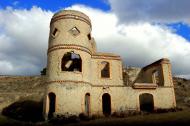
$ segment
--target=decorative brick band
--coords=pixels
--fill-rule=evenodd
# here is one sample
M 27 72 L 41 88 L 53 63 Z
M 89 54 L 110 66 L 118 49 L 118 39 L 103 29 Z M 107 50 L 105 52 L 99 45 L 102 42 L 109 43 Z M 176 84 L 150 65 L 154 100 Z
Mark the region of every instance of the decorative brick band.
M 87 19 L 81 16 L 77 15 L 69 14 L 64 14 L 66 15 L 61 15 L 53 17 L 51 21 L 50 25 L 54 22 L 55 22 L 61 19 L 73 19 L 82 21 L 86 23 L 91 27 L 91 22 Z
M 75 46 L 79 47 L 84 48 L 90 51 L 88 48 L 80 45 L 72 44 L 57 44 L 59 45 L 54 45 L 48 49 L 50 49 L 55 47 L 64 46 Z
M 91 56 L 92 54 L 92 53 L 89 49 L 85 47 L 80 45 L 70 44 L 58 44 L 60 45 L 55 45 L 51 47 L 48 49 L 48 53 L 49 53 L 56 50 L 63 49 L 74 49 L 83 51 L 89 53 Z
M 99 59 L 114 60 L 121 60 L 120 56 L 116 56 L 106 55 L 102 55 L 104 54 L 100 55 L 92 54 L 92 52 L 86 47 L 80 45 L 72 44 L 57 44 L 59 45 L 55 45 L 49 48 L 47 53 L 49 53 L 56 50 L 65 49 L 74 49 L 83 51 L 88 53 L 93 56 L 91 57 L 94 59 Z
M 95 85 L 89 82 L 81 81 L 67 80 L 54 80 L 56 81 L 51 81 L 45 82 L 49 84 L 54 83 L 62 83 L 71 82 L 76 84 L 79 83 L 84 83 L 89 85 L 93 87 L 104 87 L 102 88 L 107 87 L 133 87 L 133 86 L 119 85 Z M 163 86 L 161 87 L 157 86 L 157 88 L 175 88 L 172 86 Z M 141 88 L 137 88 L 135 89 L 139 89 Z M 148 88 L 146 89 L 150 89 L 152 88 Z
M 54 80 L 56 81 L 51 81 L 47 82 L 48 84 L 53 83 L 63 83 L 67 82 L 78 83 L 85 83 L 91 85 L 92 85 L 90 82 L 80 81 L 66 80 Z
M 50 81 L 45 83 L 51 84 L 52 83 L 62 83 L 71 82 L 76 84 L 79 83 L 84 83 L 89 85 L 93 87 L 128 87 L 124 85 L 93 85 L 92 83 L 83 81 L 79 81 L 67 80 L 56 80 L 54 81 Z

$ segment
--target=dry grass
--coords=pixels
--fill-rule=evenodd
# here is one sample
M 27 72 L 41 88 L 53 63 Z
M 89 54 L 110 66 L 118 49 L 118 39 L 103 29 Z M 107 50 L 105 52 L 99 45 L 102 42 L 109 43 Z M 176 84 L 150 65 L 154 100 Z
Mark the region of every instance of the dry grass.
M 77 124 L 69 124 L 69 126 L 77 125 L 78 126 L 82 125 L 87 126 L 122 126 L 139 126 L 148 125 L 155 126 L 166 125 L 168 126 L 173 125 L 171 126 L 180 125 L 190 125 L 190 110 L 188 110 L 186 111 L 174 112 L 158 114 L 141 115 L 125 118 L 106 118 L 94 120 L 86 122 L 82 122 Z
M 157 126 L 164 125 L 171 126 L 184 125 L 190 125 L 190 110 L 182 110 L 184 111 L 166 113 L 158 114 L 141 115 L 124 118 L 104 118 L 88 121 L 82 121 L 78 123 L 67 124 L 58 124 L 61 126 L 65 125 L 68 126 L 90 126 L 130 126 L 142 126 L 146 125 Z M 0 116 L 0 126 L 4 125 L 6 126 L 10 125 L 14 126 L 17 125 L 21 126 L 25 125 L 36 126 L 53 126 L 53 124 L 45 122 L 32 123 L 26 122 L 21 122 L 11 119 L 7 118 L 3 116 Z M 56 125 L 58 125 L 57 123 Z

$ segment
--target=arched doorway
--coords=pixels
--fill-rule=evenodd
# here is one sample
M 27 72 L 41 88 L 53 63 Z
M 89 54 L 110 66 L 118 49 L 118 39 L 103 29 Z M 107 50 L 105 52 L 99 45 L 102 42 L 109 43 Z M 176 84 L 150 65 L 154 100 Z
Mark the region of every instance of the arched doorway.
M 108 93 L 104 93 L 106 94 L 103 94 L 102 99 L 102 107 L 103 113 L 105 116 L 109 116 L 111 113 L 111 98 L 109 94 Z
M 88 93 L 86 93 L 85 98 L 85 112 L 89 117 L 90 111 L 90 94 Z
M 48 94 L 49 100 L 49 107 L 48 118 L 52 118 L 53 116 L 53 112 L 54 114 L 55 110 L 56 96 L 54 92 L 53 94 L 52 92 Z
M 148 93 L 143 93 L 145 94 L 141 94 L 139 97 L 140 106 L 140 110 L 143 111 L 152 112 L 154 110 L 154 106 L 153 95 Z

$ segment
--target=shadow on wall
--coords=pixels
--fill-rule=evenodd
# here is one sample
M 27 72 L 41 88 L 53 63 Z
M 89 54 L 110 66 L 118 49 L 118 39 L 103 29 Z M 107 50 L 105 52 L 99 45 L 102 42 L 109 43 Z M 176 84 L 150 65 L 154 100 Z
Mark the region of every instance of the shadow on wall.
M 23 101 L 19 101 L 15 102 L 3 109 L 2 114 L 6 116 L 17 120 L 24 121 L 29 121 L 34 122 L 43 121 L 43 117 L 42 113 L 43 109 L 43 103 L 42 101 L 40 102 L 30 100 L 27 100 Z

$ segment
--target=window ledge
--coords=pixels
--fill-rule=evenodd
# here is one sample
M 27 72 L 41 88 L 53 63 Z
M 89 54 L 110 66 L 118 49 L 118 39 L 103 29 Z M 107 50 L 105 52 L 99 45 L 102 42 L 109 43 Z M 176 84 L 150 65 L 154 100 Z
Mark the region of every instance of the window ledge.
M 104 77 L 100 77 L 101 79 L 106 80 L 110 80 L 113 79 L 109 77 L 109 78 Z
M 78 74 L 82 74 L 82 72 L 76 71 L 61 71 L 61 73 L 73 73 Z
M 151 83 L 135 83 L 132 87 L 135 89 L 155 89 L 159 86 L 157 84 Z

